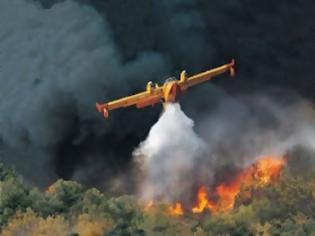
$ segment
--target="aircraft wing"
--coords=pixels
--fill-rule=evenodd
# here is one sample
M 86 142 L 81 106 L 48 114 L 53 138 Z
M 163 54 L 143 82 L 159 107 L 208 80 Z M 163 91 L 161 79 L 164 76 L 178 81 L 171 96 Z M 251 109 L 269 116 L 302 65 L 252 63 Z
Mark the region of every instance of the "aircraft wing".
M 120 108 L 127 107 L 135 105 L 137 108 L 141 108 L 146 106 L 153 105 L 161 101 L 163 95 L 162 92 L 162 88 L 160 87 L 155 87 L 157 88 L 147 89 L 148 90 L 134 95 L 129 96 L 103 104 L 96 103 L 96 107 L 98 111 L 103 113 L 106 118 L 109 116 L 109 111 L 112 110 Z
M 233 58 L 232 61 L 229 63 L 213 69 L 194 75 L 190 77 L 185 78 L 185 71 L 182 72 L 181 77 L 179 84 L 183 90 L 189 89 L 188 88 L 207 81 L 218 75 L 222 74 L 226 72 L 229 72 L 231 76 L 234 76 L 235 72 L 235 61 Z

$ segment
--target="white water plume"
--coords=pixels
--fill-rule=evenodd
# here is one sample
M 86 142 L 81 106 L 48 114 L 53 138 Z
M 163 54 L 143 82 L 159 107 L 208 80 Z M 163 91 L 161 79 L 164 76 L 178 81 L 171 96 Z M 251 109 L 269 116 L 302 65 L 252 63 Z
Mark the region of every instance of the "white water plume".
M 193 130 L 194 122 L 183 113 L 179 104 L 168 104 L 165 111 L 161 116 L 157 123 L 152 127 L 146 140 L 135 150 L 134 155 L 140 163 L 145 173 L 145 179 L 141 191 L 141 196 L 147 199 L 153 199 L 161 197 L 171 200 L 175 199 L 191 186 L 184 184 L 192 182 L 186 179 L 191 177 L 188 174 L 192 172 L 195 163 L 205 149 L 205 143 L 197 135 Z

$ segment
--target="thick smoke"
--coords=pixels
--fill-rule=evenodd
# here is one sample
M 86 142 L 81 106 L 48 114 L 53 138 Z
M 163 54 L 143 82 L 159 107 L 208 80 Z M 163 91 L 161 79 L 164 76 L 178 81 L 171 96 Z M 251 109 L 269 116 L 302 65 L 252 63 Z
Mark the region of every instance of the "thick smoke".
M 107 18 L 111 25 L 113 30 L 115 41 L 122 51 L 125 60 L 129 60 L 137 55 L 140 51 L 150 50 L 159 51 L 169 59 L 169 64 L 175 69 L 180 70 L 184 68 L 196 71 L 204 67 L 209 65 L 211 57 L 210 56 L 214 54 L 215 50 L 212 46 L 211 42 L 207 41 L 207 33 L 205 21 L 202 14 L 198 0 L 162 0 L 158 1 L 152 0 L 141 0 L 137 1 L 131 0 L 110 0 L 106 1 L 100 0 L 93 0 L 89 2 L 98 9 Z
M 291 94 L 287 94 L 277 98 L 268 97 L 260 95 L 254 95 L 222 99 L 213 110 L 210 115 L 200 119 L 198 123 L 197 132 L 208 142 L 209 150 L 217 155 L 221 153 L 218 157 L 224 164 L 233 163 L 240 165 L 247 164 L 246 160 L 263 155 L 278 155 L 283 156 L 290 148 L 300 144 L 311 149 L 315 142 L 315 128 L 314 124 L 315 120 L 314 111 L 312 104 Z M 225 156 L 225 158 L 220 158 L 220 156 Z
M 171 0 L 76 0 L 0 0 L 0 160 L 14 164 L 27 179 L 45 185 L 56 177 L 73 178 L 87 184 L 100 185 L 110 181 L 113 174 L 129 180 L 129 167 L 132 151 L 146 135 L 159 114 L 160 108 L 141 110 L 130 109 L 112 112 L 110 120 L 104 121 L 96 111 L 94 105 L 96 101 L 108 101 L 143 89 L 147 81 L 163 82 L 166 76 L 177 76 L 180 69 L 186 69 L 190 74 L 226 62 L 235 56 L 238 66 L 236 80 L 214 80 L 229 93 L 239 94 L 276 87 L 292 89 L 313 100 L 314 78 L 313 74 L 314 56 L 314 22 L 312 18 L 315 5 L 304 1 L 289 2 L 268 0 L 261 2 L 243 0 L 239 1 Z M 200 116 L 209 114 L 213 115 L 214 107 L 229 106 L 231 111 L 239 109 L 239 105 L 226 101 L 220 90 L 209 84 L 193 90 L 181 102 L 183 109 L 196 122 L 197 130 L 205 123 Z M 199 133 L 207 142 L 207 134 Z M 133 189 L 132 184 L 128 183 L 129 188 Z M 236 119 L 242 119 L 238 113 Z
M 198 121 L 195 132 L 193 128 L 194 122 L 185 115 L 178 104 L 169 105 L 158 121 L 151 129 L 147 138 L 134 153 L 136 162 L 142 169 L 144 177 L 140 184 L 140 195 L 146 199 L 161 199 L 171 201 L 189 201 L 191 193 L 195 193 L 194 188 L 201 184 L 211 187 L 216 181 L 232 174 L 228 172 L 251 165 L 258 158 L 265 156 L 285 157 L 298 147 L 302 150 L 307 150 L 314 153 L 315 135 L 315 114 L 312 105 L 302 100 L 294 103 L 285 104 L 263 96 L 253 96 L 230 99 L 226 98 L 219 102 L 210 115 Z M 304 153 L 295 152 L 296 156 Z
M 2 0 L 0 4 L 0 20 L 1 24 L 0 37 L 0 61 L 1 67 L 0 76 L 1 84 L 0 119 L 1 159 L 15 164 L 19 171 L 39 177 L 45 184 L 54 174 L 48 162 L 56 153 L 60 144 L 70 137 L 69 147 L 80 143 L 87 135 L 102 133 L 99 126 L 101 119 L 96 119 L 99 115 L 95 109 L 95 102 L 116 94 L 125 94 L 130 92 L 129 80 L 133 81 L 142 80 L 144 75 L 151 77 L 159 75 L 166 68 L 162 55 L 150 53 L 137 57 L 131 62 L 122 64 L 119 53 L 112 40 L 111 31 L 107 24 L 93 8 L 69 1 L 54 5 L 51 9 L 45 9 L 31 1 L 19 0 Z M 78 123 L 80 128 L 74 135 L 73 130 Z M 65 156 L 62 158 L 74 158 Z M 111 125 L 110 121 L 107 126 Z

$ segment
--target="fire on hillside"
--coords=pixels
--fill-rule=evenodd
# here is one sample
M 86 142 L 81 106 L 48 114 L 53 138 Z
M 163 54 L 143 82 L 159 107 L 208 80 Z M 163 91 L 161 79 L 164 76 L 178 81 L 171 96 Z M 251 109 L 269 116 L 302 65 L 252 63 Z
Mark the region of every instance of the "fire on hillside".
M 282 169 L 286 163 L 286 159 L 281 157 L 273 156 L 264 156 L 257 159 L 256 162 L 241 170 L 228 181 L 225 181 L 218 183 L 210 188 L 205 185 L 201 185 L 198 190 L 195 201 L 191 209 L 185 207 L 183 203 L 177 202 L 168 208 L 168 213 L 172 216 L 178 216 L 182 215 L 186 212 L 191 212 L 195 214 L 199 214 L 208 211 L 212 214 L 215 214 L 221 212 L 226 212 L 233 209 L 235 202 L 235 200 L 240 191 L 243 186 L 247 186 L 253 184 L 264 186 L 272 183 L 277 180 Z M 248 193 L 248 198 L 251 198 L 251 193 Z

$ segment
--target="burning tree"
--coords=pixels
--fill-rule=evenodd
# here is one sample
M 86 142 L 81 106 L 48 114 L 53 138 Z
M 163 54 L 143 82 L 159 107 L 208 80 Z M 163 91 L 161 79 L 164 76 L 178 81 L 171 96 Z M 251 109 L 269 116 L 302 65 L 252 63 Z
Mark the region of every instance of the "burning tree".
M 208 210 L 211 214 L 215 214 L 232 210 L 235 204 L 235 202 L 241 191 L 243 188 L 242 195 L 242 202 L 245 199 L 252 199 L 253 191 L 243 191 L 250 186 L 257 186 L 264 187 L 278 180 L 281 171 L 286 163 L 286 159 L 284 158 L 273 156 L 263 156 L 265 157 L 258 158 L 257 161 L 248 167 L 242 169 L 233 176 L 225 181 L 216 183 L 209 191 L 206 185 L 201 185 L 198 190 L 195 203 L 191 209 L 191 212 L 198 214 Z M 172 215 L 183 215 L 185 207 L 180 202 L 176 202 L 175 205 L 169 208 L 169 213 Z

